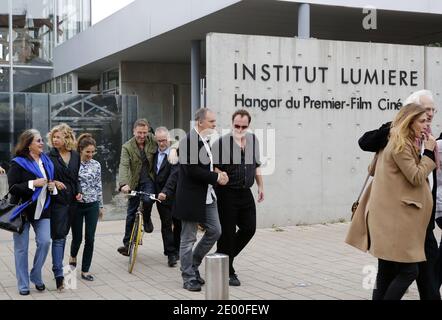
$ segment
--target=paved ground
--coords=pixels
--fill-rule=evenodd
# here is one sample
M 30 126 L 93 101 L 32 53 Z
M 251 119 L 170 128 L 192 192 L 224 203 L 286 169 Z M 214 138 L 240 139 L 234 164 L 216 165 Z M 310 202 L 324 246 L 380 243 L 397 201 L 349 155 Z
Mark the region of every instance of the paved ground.
M 256 299 L 260 300 L 275 299 L 303 300 L 308 299 L 337 299 L 352 300 L 371 299 L 371 289 L 364 289 L 363 283 L 370 284 L 370 273 L 376 265 L 376 259 L 347 245 L 343 241 L 348 227 L 347 223 L 335 224 L 289 227 L 278 229 L 260 229 L 244 252 L 240 254 L 236 266 L 238 275 L 242 283 L 241 287 L 230 287 L 230 299 Z M 91 271 L 96 276 L 96 281 L 88 282 L 78 279 L 76 290 L 67 290 L 61 294 L 56 291 L 50 265 L 51 259 L 49 254 L 44 270 L 44 280 L 48 289 L 43 293 L 38 292 L 32 287 L 30 296 L 22 297 L 17 293 L 13 256 L 13 245 L 11 233 L 0 231 L 0 299 L 52 299 L 147 299 L 152 300 L 205 299 L 205 289 L 198 293 L 183 290 L 179 267 L 169 268 L 166 263 L 167 259 L 162 254 L 162 243 L 158 220 L 154 220 L 155 230 L 152 234 L 145 234 L 144 243 L 139 252 L 139 256 L 132 275 L 127 272 L 127 259 L 115 251 L 121 242 L 124 221 L 116 221 L 100 222 L 97 232 L 95 254 Z M 418 299 L 416 287 L 414 283 L 404 299 Z M 30 264 L 36 244 L 31 240 L 30 251 Z M 70 243 L 69 237 L 65 262 L 67 263 Z M 201 269 L 204 278 L 204 265 Z M 368 274 L 363 273 L 364 266 Z

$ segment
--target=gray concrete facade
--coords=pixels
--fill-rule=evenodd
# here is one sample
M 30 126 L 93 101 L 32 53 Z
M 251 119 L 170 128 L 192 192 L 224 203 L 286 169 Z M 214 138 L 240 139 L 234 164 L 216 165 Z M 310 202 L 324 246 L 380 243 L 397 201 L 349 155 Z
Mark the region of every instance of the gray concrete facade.
M 167 64 L 135 62 L 122 62 L 120 66 L 121 84 L 121 94 L 138 95 L 138 117 L 148 119 L 153 127 L 164 126 L 170 128 L 188 128 L 190 119 L 190 65 L 184 64 Z
M 412 46 L 256 36 L 217 34 L 210 34 L 207 38 L 207 102 L 217 111 L 219 127 L 228 128 L 231 122 L 231 113 L 240 108 L 246 108 L 253 116 L 251 128 L 261 137 L 262 153 L 266 162 L 263 166 L 266 200 L 257 207 L 258 226 L 309 224 L 350 219 L 350 208 L 362 186 L 372 154 L 359 150 L 357 139 L 366 131 L 375 129 L 385 122 L 391 121 L 397 112 L 396 103 L 403 101 L 414 91 L 425 88 L 432 89 L 437 106 L 442 107 L 442 48 L 427 48 L 420 46 Z M 354 84 L 359 68 L 363 74 L 377 72 L 379 83 L 362 83 L 367 79 L 362 76 L 360 84 Z M 438 113 L 433 122 L 433 131 L 437 137 L 441 131 L 442 118 Z M 382 69 L 397 75 L 396 80 L 381 83 Z M 400 84 L 398 77 L 400 73 L 408 79 Z M 300 70 L 297 79 L 295 67 Z M 354 71 L 354 77 L 349 76 Z

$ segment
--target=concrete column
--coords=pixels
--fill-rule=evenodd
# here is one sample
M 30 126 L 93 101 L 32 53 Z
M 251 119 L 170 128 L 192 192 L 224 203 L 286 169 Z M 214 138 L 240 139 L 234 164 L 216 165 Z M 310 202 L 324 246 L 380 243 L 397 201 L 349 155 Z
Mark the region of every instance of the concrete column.
M 9 87 L 10 85 L 9 92 L 10 99 L 9 104 L 9 126 L 10 132 L 9 131 L 10 146 L 10 151 L 12 156 L 14 148 L 14 130 L 15 132 L 14 123 L 14 92 L 13 69 L 13 27 L 12 8 L 12 4 L 13 4 L 12 0 L 8 0 L 8 9 L 9 13 L 8 17 L 9 25 L 9 59 L 10 67 L 9 72 L 10 70 Z
M 301 38 L 306 39 L 310 38 L 310 4 L 301 3 L 303 4 L 299 4 L 298 11 L 298 37 Z
M 72 92 L 72 94 L 78 94 L 78 74 L 76 73 L 71 73 Z
M 191 117 L 192 121 L 195 113 L 201 106 L 200 95 L 201 88 L 200 87 L 200 79 L 201 49 L 201 40 L 193 40 L 191 48 L 191 113 Z

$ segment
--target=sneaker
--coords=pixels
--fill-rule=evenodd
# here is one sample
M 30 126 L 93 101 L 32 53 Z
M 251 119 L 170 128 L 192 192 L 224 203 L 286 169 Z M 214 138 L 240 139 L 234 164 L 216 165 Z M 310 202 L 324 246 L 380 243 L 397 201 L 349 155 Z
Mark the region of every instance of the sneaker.
M 237 276 L 236 274 L 231 274 L 233 275 L 229 275 L 229 285 L 232 286 L 239 286 L 241 285 L 240 281 Z
M 200 283 L 196 280 L 192 280 L 184 282 L 183 287 L 185 289 L 189 291 L 193 291 L 198 292 L 196 291 L 201 291 L 201 287 Z
M 123 247 L 119 247 L 117 250 L 118 252 L 124 256 L 129 256 L 129 247 L 127 246 L 121 246 Z
M 198 281 L 200 285 L 204 285 L 205 284 L 205 280 L 201 277 L 199 271 L 195 271 L 196 280 Z
M 177 257 L 174 255 L 169 255 L 168 258 L 168 266 L 170 267 L 174 267 L 177 263 Z
M 154 226 L 153 226 L 151 218 L 149 217 L 148 221 L 144 224 L 144 231 L 147 233 L 152 233 L 154 229 Z

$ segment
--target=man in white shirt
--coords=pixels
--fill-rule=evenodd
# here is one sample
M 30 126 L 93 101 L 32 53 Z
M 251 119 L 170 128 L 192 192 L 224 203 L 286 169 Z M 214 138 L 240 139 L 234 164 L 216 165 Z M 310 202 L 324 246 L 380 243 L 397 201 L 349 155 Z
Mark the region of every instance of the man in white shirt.
M 190 130 L 185 138 L 180 141 L 179 150 L 179 175 L 177 187 L 174 216 L 182 221 L 182 227 L 180 249 L 180 257 L 183 282 L 183 288 L 190 291 L 200 291 L 204 281 L 201 277 L 198 269 L 204 257 L 210 250 L 219 238 L 221 234 L 221 228 L 217 209 L 216 196 L 213 185 L 217 184 L 224 185 L 228 183 L 228 175 L 224 172 L 218 173 L 214 172 L 212 154 L 208 140 L 208 136 L 212 134 L 216 126 L 216 114 L 209 109 L 204 108 L 197 111 L 195 115 L 196 126 Z M 194 249 L 193 248 L 197 238 L 198 224 L 203 224 L 205 228 L 205 233 Z

